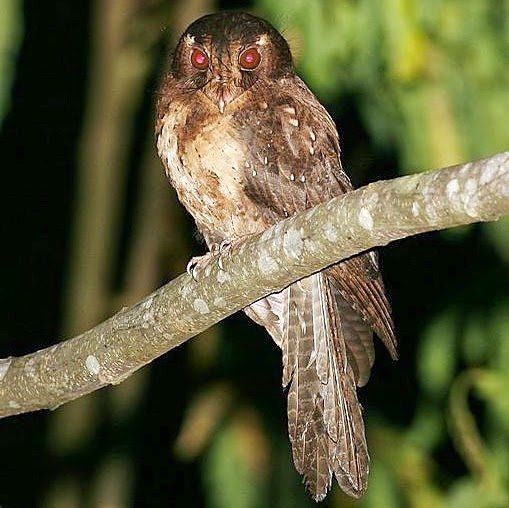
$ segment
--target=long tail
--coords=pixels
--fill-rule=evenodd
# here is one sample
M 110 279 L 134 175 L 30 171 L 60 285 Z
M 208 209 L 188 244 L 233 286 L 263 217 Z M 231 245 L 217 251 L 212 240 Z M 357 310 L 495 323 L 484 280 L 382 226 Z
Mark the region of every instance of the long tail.
M 246 311 L 249 316 L 267 329 L 281 349 L 283 356 L 283 386 L 290 385 L 288 396 L 288 427 L 296 469 L 303 475 L 307 486 L 316 500 L 322 500 L 330 489 L 333 472 L 342 489 L 351 496 L 359 497 L 365 492 L 369 467 L 369 459 L 362 416 L 362 410 L 357 398 L 356 385 L 366 381 L 358 378 L 355 368 L 357 362 L 366 363 L 368 373 L 373 361 L 373 357 L 370 328 L 346 303 L 332 285 L 327 276 L 322 271 L 291 285 L 280 293 L 272 295 L 251 305 Z

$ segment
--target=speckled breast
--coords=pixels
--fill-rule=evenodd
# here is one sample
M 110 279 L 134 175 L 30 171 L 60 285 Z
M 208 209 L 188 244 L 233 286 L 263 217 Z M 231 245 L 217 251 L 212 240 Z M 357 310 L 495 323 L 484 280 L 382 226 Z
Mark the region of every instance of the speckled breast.
M 165 163 L 167 175 L 172 185 L 176 189 L 179 199 L 193 217 L 208 243 L 234 239 L 245 235 L 262 231 L 268 226 L 263 223 L 258 207 L 245 194 L 244 173 L 249 163 L 244 154 L 242 142 L 236 133 L 229 115 L 216 114 L 207 116 L 205 120 L 196 125 L 197 120 L 190 121 L 185 115 L 182 108 L 171 108 L 164 118 L 162 129 L 157 141 L 158 152 Z

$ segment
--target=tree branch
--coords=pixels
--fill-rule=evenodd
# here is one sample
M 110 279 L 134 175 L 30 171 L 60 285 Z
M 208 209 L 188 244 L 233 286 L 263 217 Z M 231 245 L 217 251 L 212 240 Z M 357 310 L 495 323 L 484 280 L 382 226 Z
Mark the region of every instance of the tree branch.
M 0 417 L 46 408 L 53 408 L 109 384 L 118 384 L 138 369 L 164 353 L 261 297 L 284 288 L 292 282 L 360 252 L 415 234 L 476 222 L 494 220 L 509 212 L 509 151 L 484 159 L 448 168 L 374 183 L 325 203 L 280 223 L 261 234 L 251 237 L 233 251 L 231 258 L 224 255 L 222 270 L 216 262 L 208 264 L 198 282 L 185 273 L 156 291 L 134 306 L 123 310 L 91 330 L 66 341 L 28 355 L 0 360 Z

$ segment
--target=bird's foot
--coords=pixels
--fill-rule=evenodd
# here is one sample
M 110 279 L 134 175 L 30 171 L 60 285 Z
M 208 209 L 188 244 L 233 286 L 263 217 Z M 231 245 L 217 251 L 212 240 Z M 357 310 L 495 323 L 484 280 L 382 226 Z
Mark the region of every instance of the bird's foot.
M 210 251 L 201 256 L 192 257 L 188 263 L 186 269 L 187 273 L 197 281 L 200 276 L 210 264 L 212 260 L 217 259 L 219 268 L 224 271 L 224 263 L 225 259 L 231 260 L 232 256 L 232 252 L 234 249 L 245 241 L 245 237 L 229 240 L 224 240 L 219 244 L 215 243 L 210 245 Z
M 219 244 L 212 244 L 210 247 L 210 251 L 203 255 L 199 256 L 195 256 L 191 258 L 187 264 L 186 269 L 187 272 L 194 280 L 198 280 L 199 276 L 204 272 L 206 268 L 211 262 L 219 251 Z

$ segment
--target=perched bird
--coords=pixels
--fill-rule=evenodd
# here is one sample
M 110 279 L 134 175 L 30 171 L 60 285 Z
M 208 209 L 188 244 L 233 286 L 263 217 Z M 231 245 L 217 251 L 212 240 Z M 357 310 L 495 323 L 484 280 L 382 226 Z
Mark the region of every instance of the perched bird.
M 218 245 L 261 232 L 283 219 L 352 189 L 352 185 L 341 164 L 337 129 L 332 119 L 303 81 L 296 75 L 289 46 L 280 33 L 266 21 L 247 13 L 222 12 L 201 17 L 191 24 L 180 38 L 159 91 L 156 125 L 157 147 L 168 177 L 180 200 L 193 217 L 209 248 L 216 250 Z M 390 310 L 374 253 L 366 253 L 349 259 L 303 279 L 280 292 L 256 302 L 245 309 L 247 315 L 266 329 L 283 352 L 283 386 L 288 386 L 288 428 L 295 464 L 315 500 L 322 500 L 330 489 L 333 474 L 346 493 L 358 498 L 366 491 L 369 460 L 361 408 L 355 388 L 366 384 L 374 359 L 372 331 L 383 340 L 392 357 L 396 359 L 396 343 Z

